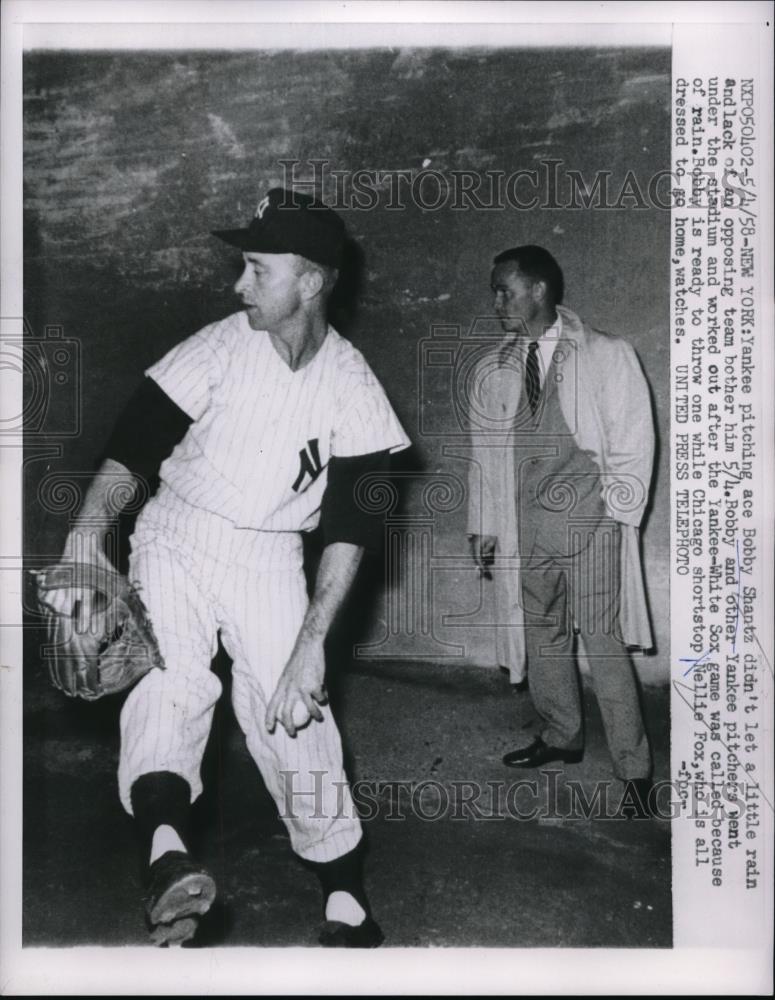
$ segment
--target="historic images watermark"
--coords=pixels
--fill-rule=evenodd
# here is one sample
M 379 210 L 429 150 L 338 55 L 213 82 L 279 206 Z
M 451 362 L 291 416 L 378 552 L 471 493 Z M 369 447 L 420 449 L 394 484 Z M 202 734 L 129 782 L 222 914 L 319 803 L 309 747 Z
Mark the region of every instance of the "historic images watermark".
M 0 415 L 0 448 L 23 449 L 22 484 L 27 510 L 36 509 L 42 517 L 64 521 L 69 532 L 78 519 L 81 529 L 74 539 L 69 564 L 74 579 L 80 567 L 88 565 L 95 550 L 105 547 L 105 554 L 117 566 L 128 554 L 117 518 L 137 514 L 154 491 L 152 481 L 138 474 L 129 479 L 120 471 L 103 473 L 113 481 L 107 493 L 107 514 L 85 521 L 81 516 L 84 499 L 94 475 L 94 469 L 51 469 L 51 464 L 61 459 L 65 451 L 83 433 L 84 389 L 84 346 L 80 338 L 69 334 L 61 324 L 48 324 L 37 330 L 23 317 L 5 317 L 0 320 L 0 368 L 3 378 L 2 411 Z M 41 622 L 35 571 L 61 561 L 61 551 L 34 553 L 27 546 L 20 554 L 4 557 L 0 571 L 20 575 L 26 568 L 21 588 L 22 628 L 40 628 Z M 55 652 L 51 642 L 39 648 L 44 661 Z
M 79 437 L 82 426 L 82 348 L 79 339 L 66 335 L 62 325 L 50 324 L 45 327 L 42 335 L 36 334 L 25 319 L 20 317 L 0 318 L 0 368 L 7 391 L 2 394 L 3 401 L 0 416 L 0 446 L 13 444 L 12 439 L 24 440 Z M 20 379 L 21 394 L 12 392 L 11 379 Z
M 684 186 L 689 164 L 688 159 L 678 160 L 674 170 L 663 169 L 643 178 L 630 168 L 620 176 L 607 169 L 583 172 L 559 158 L 543 157 L 534 166 L 509 172 L 498 169 L 435 169 L 428 158 L 420 168 L 343 170 L 332 168 L 330 159 L 278 159 L 282 172 L 282 186 L 289 191 L 308 191 L 322 197 L 331 208 L 348 211 L 403 211 L 412 206 L 430 213 L 442 210 L 462 211 L 545 210 L 580 211 L 592 210 L 617 211 L 670 210 L 677 207 L 710 208 L 720 205 L 728 209 L 744 205 L 747 199 L 746 178 L 721 156 L 691 165 L 691 196 L 687 199 Z
M 716 785 L 688 780 L 654 782 L 645 795 L 635 787 L 614 779 L 585 782 L 567 778 L 561 770 L 548 769 L 539 771 L 535 777 L 511 781 L 496 779 L 481 782 L 470 779 L 386 779 L 334 782 L 338 794 L 333 809 L 323 769 L 302 773 L 296 770 L 280 771 L 285 804 L 282 819 L 295 819 L 301 812 L 319 820 L 357 813 L 362 820 L 406 821 L 412 819 L 424 822 L 451 821 L 610 821 L 657 819 L 667 821 L 690 819 L 698 829 L 706 826 L 710 833 L 723 826 L 725 839 L 735 840 L 748 811 L 749 794 L 745 782 Z

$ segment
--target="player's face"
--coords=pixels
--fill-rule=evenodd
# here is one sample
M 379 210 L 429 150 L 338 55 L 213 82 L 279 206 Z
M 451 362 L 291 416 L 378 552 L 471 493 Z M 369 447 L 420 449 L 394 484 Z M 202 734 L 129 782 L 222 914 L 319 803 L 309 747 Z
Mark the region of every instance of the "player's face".
M 247 310 L 251 326 L 255 329 L 275 330 L 297 313 L 301 303 L 300 276 L 297 270 L 295 256 L 291 254 L 275 254 L 250 252 L 243 255 L 245 266 L 243 273 L 235 286 L 235 291 L 241 299 Z
M 529 334 L 526 325 L 536 318 L 540 311 L 540 297 L 537 293 L 535 281 L 522 274 L 516 262 L 506 262 L 496 265 L 492 272 L 491 285 L 494 296 L 494 308 L 504 330 L 511 332 Z

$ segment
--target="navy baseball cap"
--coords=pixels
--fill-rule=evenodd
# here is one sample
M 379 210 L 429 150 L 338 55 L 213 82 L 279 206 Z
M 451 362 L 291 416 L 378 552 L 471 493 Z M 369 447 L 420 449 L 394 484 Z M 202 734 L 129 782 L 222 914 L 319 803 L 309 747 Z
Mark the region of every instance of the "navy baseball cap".
M 244 252 L 273 253 L 293 253 L 327 266 L 339 267 L 345 242 L 345 226 L 340 216 L 316 198 L 296 191 L 273 187 L 258 204 L 254 216 L 246 228 L 213 231 L 213 235 Z

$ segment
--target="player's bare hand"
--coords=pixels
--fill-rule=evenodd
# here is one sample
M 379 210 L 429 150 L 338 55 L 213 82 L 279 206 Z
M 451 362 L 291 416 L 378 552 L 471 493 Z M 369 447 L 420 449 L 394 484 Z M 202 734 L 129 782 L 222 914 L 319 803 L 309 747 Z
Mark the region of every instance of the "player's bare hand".
M 479 569 L 480 576 L 488 580 L 492 578 L 490 568 L 494 564 L 495 552 L 497 540 L 496 536 L 488 535 L 475 535 L 469 537 L 472 558 Z
M 284 727 L 291 738 L 312 719 L 324 721 L 320 706 L 327 701 L 324 683 L 325 667 L 323 643 L 315 641 L 297 645 L 285 667 L 266 711 L 265 724 L 269 732 L 273 732 L 278 722 Z

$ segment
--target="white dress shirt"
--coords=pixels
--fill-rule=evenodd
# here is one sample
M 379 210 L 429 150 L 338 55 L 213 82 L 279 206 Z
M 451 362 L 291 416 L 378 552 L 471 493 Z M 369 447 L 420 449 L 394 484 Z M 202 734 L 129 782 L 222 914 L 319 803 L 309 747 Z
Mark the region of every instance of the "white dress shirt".
M 540 387 L 543 388 L 545 376 L 551 365 L 554 353 L 562 336 L 562 320 L 561 315 L 557 312 L 557 318 L 555 323 L 545 331 L 543 335 L 537 340 L 540 374 Z

